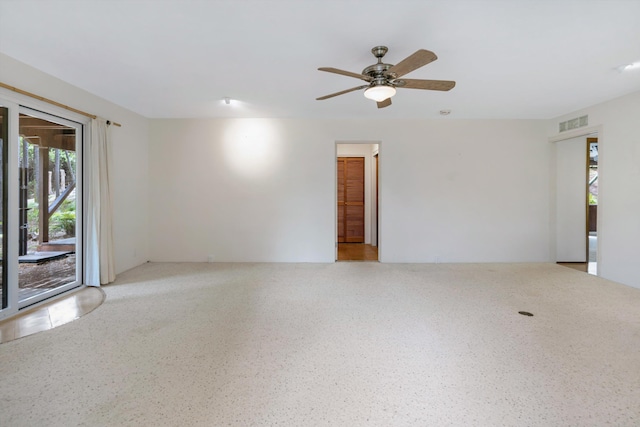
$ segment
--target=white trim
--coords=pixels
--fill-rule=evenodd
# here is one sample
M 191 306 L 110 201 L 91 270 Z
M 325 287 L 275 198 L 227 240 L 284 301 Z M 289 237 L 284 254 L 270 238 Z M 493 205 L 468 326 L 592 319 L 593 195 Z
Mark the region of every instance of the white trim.
M 581 137 L 583 136 L 586 137 L 594 135 L 600 133 L 602 129 L 602 125 L 587 127 L 570 131 L 564 132 L 548 138 L 548 142 L 553 143 L 565 140 Z
M 377 145 L 378 150 L 372 150 L 371 161 L 375 155 L 379 156 L 382 148 L 382 142 L 378 140 L 334 140 L 333 174 L 334 181 L 333 188 L 333 197 L 334 213 L 333 217 L 334 227 L 335 261 L 338 259 L 337 224 L 337 169 L 338 145 L 351 144 L 369 145 L 373 146 Z M 381 239 L 382 232 L 381 221 L 381 215 L 382 207 L 380 192 L 380 188 L 378 188 L 377 196 L 378 200 L 377 215 L 378 221 L 376 225 L 377 229 L 376 240 L 377 238 L 378 262 L 382 262 Z M 341 157 L 362 157 L 362 154 L 346 154 Z M 370 175 L 370 184 L 374 186 L 374 176 Z M 370 219 L 370 229 L 373 225 L 373 214 Z M 378 180 L 382 183 L 380 172 L 378 169 Z M 373 172 L 373 166 L 370 164 L 370 173 Z M 375 200 L 371 199 L 370 204 L 373 206 Z M 372 233 L 370 238 L 373 239 Z M 374 213 L 372 208 L 371 212 Z

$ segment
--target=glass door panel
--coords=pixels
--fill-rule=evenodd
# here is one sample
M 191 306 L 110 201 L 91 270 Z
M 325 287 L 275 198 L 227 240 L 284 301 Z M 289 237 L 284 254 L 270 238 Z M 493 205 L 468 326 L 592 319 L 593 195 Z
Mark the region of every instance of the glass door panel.
M 19 305 L 23 307 L 79 285 L 76 233 L 78 220 L 77 216 L 79 199 L 77 176 L 81 130 L 77 124 L 47 117 L 36 112 L 32 114 L 23 109 L 19 117 L 18 163 L 19 179 L 18 215 L 19 219 L 18 257 L 19 265 L 18 269 Z

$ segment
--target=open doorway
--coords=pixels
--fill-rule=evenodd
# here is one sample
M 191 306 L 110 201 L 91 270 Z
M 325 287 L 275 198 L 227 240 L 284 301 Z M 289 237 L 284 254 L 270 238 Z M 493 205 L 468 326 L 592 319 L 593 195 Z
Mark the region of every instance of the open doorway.
M 336 143 L 336 261 L 375 261 L 379 260 L 378 215 L 378 163 L 379 145 L 375 143 Z
M 592 274 L 597 276 L 597 249 L 598 231 L 597 226 L 598 192 L 598 138 L 581 136 L 562 140 L 556 142 L 556 259 L 559 264 Z
M 597 225 L 598 193 L 598 138 L 587 138 L 588 161 L 587 176 L 588 205 L 587 210 L 587 220 L 588 228 L 587 233 L 588 245 L 587 243 L 588 250 L 587 261 L 588 263 L 587 270 L 589 274 L 597 275 L 597 238 L 598 240 Z

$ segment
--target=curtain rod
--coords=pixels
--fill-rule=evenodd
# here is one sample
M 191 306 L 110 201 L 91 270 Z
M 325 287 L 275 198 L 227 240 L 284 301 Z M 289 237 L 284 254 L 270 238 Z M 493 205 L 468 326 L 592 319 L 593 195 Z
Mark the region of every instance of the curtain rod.
M 57 102 L 47 98 L 34 94 L 0 82 L 0 87 L 2 87 L 21 94 L 37 99 L 62 108 L 85 116 L 94 119 L 98 116 L 68 106 Z M 111 121 L 107 120 L 107 124 L 116 126 L 121 127 L 122 125 L 116 122 Z

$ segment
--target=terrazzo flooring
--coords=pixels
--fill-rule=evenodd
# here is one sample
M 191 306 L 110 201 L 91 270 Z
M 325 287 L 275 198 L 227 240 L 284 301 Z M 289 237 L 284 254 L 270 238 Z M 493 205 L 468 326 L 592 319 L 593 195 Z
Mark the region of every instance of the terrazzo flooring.
M 640 417 L 640 291 L 554 264 L 414 264 L 348 263 L 322 264 L 148 264 L 119 275 L 116 283 L 105 287 L 106 302 L 87 316 L 54 329 L 0 345 L 0 412 L 4 425 L 15 426 L 219 426 L 503 426 L 638 426 Z

